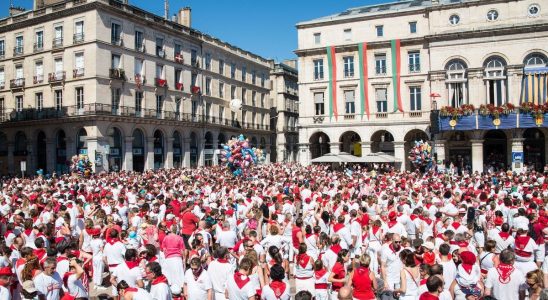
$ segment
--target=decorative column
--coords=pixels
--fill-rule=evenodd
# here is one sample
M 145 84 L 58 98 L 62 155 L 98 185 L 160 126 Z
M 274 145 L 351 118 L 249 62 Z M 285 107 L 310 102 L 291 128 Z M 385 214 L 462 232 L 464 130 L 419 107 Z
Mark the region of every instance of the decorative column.
M 402 162 L 398 164 L 396 164 L 396 169 L 403 170 L 401 171 L 405 170 L 406 159 L 404 144 L 406 143 L 403 141 L 397 141 L 399 142 L 394 142 L 394 157 Z
M 189 138 L 185 138 L 187 139 L 183 139 L 182 152 L 183 161 L 182 163 L 183 167 L 188 168 L 190 167 L 190 145 L 191 139 Z
M 512 170 L 518 172 L 516 173 L 520 173 L 523 169 L 524 160 L 523 143 L 525 139 L 520 137 L 521 138 L 513 138 L 511 142 L 512 142 L 511 152 L 510 155 Z M 514 153 L 521 153 L 521 160 L 517 159 L 515 162 L 513 157 Z
M 204 166 L 205 164 L 205 138 L 201 138 L 198 142 L 198 146 L 197 151 L 199 151 L 197 166 Z M 206 135 L 202 135 L 202 137 L 204 136 Z
M 277 147 L 276 151 L 277 153 L 277 162 L 283 162 L 285 161 L 286 145 L 285 143 L 281 144 L 278 144 Z
M 271 150 L 271 146 L 267 144 L 266 146 L 265 144 L 265 150 L 264 148 L 265 154 L 265 163 L 270 163 Z
M 88 157 L 93 167 L 92 166 L 93 171 L 97 173 L 106 170 L 105 167 L 106 155 L 101 147 L 100 148 L 99 142 L 97 137 L 86 137 L 87 148 L 88 152 Z M 58 154 L 54 153 L 55 157 Z
M 362 157 L 367 155 L 371 153 L 371 146 L 372 142 L 368 141 L 364 142 L 361 142 L 361 151 Z
M 173 153 L 173 144 L 174 138 L 172 137 L 168 138 L 167 139 L 167 153 L 166 160 L 164 166 L 167 169 L 172 169 L 173 167 L 174 156 Z
M 483 158 L 483 144 L 484 140 L 480 139 L 472 139 L 474 140 L 470 140 L 472 148 L 472 171 L 476 173 L 476 171 L 480 173 L 483 172 L 484 167 Z
M 48 174 L 47 173 L 51 174 L 55 171 L 56 167 L 56 156 L 57 158 L 56 149 L 56 143 L 55 139 L 47 139 L 46 142 L 46 162 L 47 166 L 45 171 L 44 169 L 44 174 Z M 67 157 L 68 160 L 72 159 L 72 157 Z
M 129 137 L 125 137 L 125 145 L 124 149 L 125 149 L 123 165 L 122 169 L 126 171 L 133 171 L 133 142 L 134 138 L 135 137 L 131 136 Z
M 331 142 L 330 144 L 329 142 L 330 148 L 330 153 L 337 154 L 341 153 L 340 152 L 340 144 L 342 143 L 338 142 Z
M 14 152 L 15 150 L 14 143 L 13 141 L 9 141 L 8 144 L 8 171 L 10 175 L 15 175 L 17 171 L 15 168 L 16 168 L 14 158 Z
M 437 155 L 437 160 L 439 161 L 441 160 L 443 164 L 444 159 L 445 161 L 446 155 L 445 150 L 446 140 L 435 140 L 434 143 L 434 148 L 435 152 Z M 438 163 L 436 162 L 435 162 L 436 164 Z
M 309 144 L 307 143 L 301 143 L 303 144 L 298 144 L 298 151 L 299 151 L 297 156 L 300 163 L 305 166 L 310 165 L 310 157 Z
M 147 149 L 145 165 L 145 170 L 149 170 L 154 169 L 154 136 L 150 137 L 147 137 L 146 141 L 147 143 Z

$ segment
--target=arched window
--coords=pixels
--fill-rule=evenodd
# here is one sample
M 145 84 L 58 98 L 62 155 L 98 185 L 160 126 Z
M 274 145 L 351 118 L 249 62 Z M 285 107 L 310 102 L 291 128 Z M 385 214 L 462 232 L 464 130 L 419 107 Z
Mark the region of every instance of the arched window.
M 533 67 L 545 67 L 547 63 L 547 57 L 540 53 L 532 53 L 526 57 L 524 63 L 526 68 Z
M 507 95 L 507 88 L 506 75 L 505 70 L 506 64 L 505 60 L 498 56 L 494 56 L 487 59 L 484 64 L 485 70 L 484 69 L 486 84 L 485 83 L 486 91 L 486 98 L 487 104 L 491 104 L 496 106 L 500 106 L 506 103 Z
M 446 66 L 446 82 L 448 91 L 449 99 L 449 105 L 455 107 L 459 107 L 463 104 L 466 104 L 468 101 L 467 92 L 467 68 L 466 63 L 459 59 L 454 59 L 449 62 Z
M 524 75 L 522 81 L 522 87 L 521 102 L 528 102 L 538 104 L 544 104 L 547 100 L 546 86 L 548 86 L 548 60 L 545 54 L 535 52 L 528 55 L 524 60 L 524 69 L 523 71 Z

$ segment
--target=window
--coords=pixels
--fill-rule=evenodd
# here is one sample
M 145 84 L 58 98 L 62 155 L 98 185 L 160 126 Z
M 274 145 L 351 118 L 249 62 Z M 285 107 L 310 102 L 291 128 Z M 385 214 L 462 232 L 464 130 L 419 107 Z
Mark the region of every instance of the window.
M 197 66 L 197 50 L 195 49 L 191 49 L 191 65 L 193 66 Z
M 75 68 L 74 73 L 75 77 L 80 76 L 82 76 L 84 73 L 84 53 L 82 52 L 80 52 L 75 54 Z
M 24 45 L 23 40 L 23 36 L 21 35 L 19 36 L 17 36 L 15 42 L 15 48 L 14 55 L 19 55 L 23 54 L 23 49 Z
M 224 60 L 220 59 L 219 62 L 219 74 L 224 75 L 224 64 L 225 66 Z
M 142 108 L 143 96 L 143 92 L 139 91 L 136 91 L 135 96 L 135 106 L 136 116 L 142 116 Z
M 246 103 L 247 99 L 247 89 L 243 88 L 242 89 L 242 103 L 244 104 L 248 104 Z
M 547 63 L 547 60 L 545 56 L 544 58 L 544 55 L 537 53 L 531 53 L 525 60 L 525 67 L 545 67 Z
M 57 76 L 62 74 L 64 68 L 63 67 L 63 59 L 61 58 L 55 58 L 54 61 L 55 75 L 57 79 Z
M 266 76 L 267 75 L 263 74 L 261 76 L 261 87 L 264 87 L 265 86 Z
M 319 45 L 321 42 L 321 33 L 314 33 L 313 35 L 314 39 L 314 43 L 315 45 Z
M 256 71 L 252 71 L 252 84 L 254 84 L 255 86 L 256 82 Z
M 178 43 L 174 43 L 174 53 L 175 55 L 179 55 L 181 57 L 183 53 L 183 49 L 182 45 Z
M 323 115 L 325 114 L 324 107 L 324 93 L 322 92 L 317 92 L 315 93 L 314 94 L 315 111 L 315 115 Z
M 415 22 L 409 22 L 409 25 L 410 33 L 416 33 L 417 31 L 417 22 L 413 21 Z
M 408 53 L 409 71 L 409 72 L 413 73 L 414 72 L 420 72 L 420 52 L 418 51 L 413 51 Z
M 531 17 L 535 17 L 539 15 L 540 11 L 540 6 L 536 4 L 533 4 L 529 6 L 528 11 L 528 15 Z
M 497 106 L 500 106 L 506 103 L 506 89 L 507 83 L 505 74 L 505 70 L 506 62 L 502 58 L 498 57 L 492 57 L 488 59 L 485 65 L 485 72 L 484 79 L 486 80 L 487 94 L 487 103 Z
M 351 41 L 352 39 L 352 30 L 350 29 L 344 29 L 344 40 L 347 41 Z
M 165 79 L 164 72 L 164 66 L 159 64 L 157 64 L 156 67 L 156 78 L 159 79 Z
M 142 74 L 144 73 L 143 67 L 144 65 L 144 60 L 137 58 L 135 60 L 134 68 L 134 72 L 136 76 L 141 76 L 142 78 Z
M 244 82 L 246 82 L 247 72 L 246 67 L 244 66 L 242 67 L 241 80 Z
M 206 86 L 205 87 L 206 90 L 205 93 L 208 97 L 209 96 L 211 95 L 211 78 L 207 77 L 205 83 Z
M 6 88 L 5 87 L 5 73 L 3 68 L 0 68 L 0 89 Z
M 231 100 L 236 98 L 236 86 L 231 86 Z
M 112 114 L 113 114 L 117 115 L 119 110 L 120 101 L 121 95 L 121 89 L 119 88 L 114 88 L 112 89 L 111 90 L 111 106 Z
M 348 56 L 343 58 L 344 64 L 344 77 L 346 78 L 350 77 L 354 77 L 354 57 L 352 56 Z
M 24 107 L 23 96 L 24 95 L 19 95 L 15 97 L 16 107 L 16 111 L 18 112 L 22 112 Z
M 120 24 L 114 23 L 112 23 L 111 26 L 111 43 L 117 45 L 121 45 L 122 41 L 122 37 L 121 36 L 122 32 L 122 28 Z
M 354 101 L 355 95 L 355 91 L 353 90 L 346 90 L 345 92 L 344 90 L 345 104 L 345 113 L 348 114 L 355 114 L 355 99 Z
M 384 34 L 383 29 L 383 25 L 377 25 L 376 27 L 375 25 L 376 31 L 377 38 L 378 37 L 383 37 Z
M 454 14 L 449 17 L 449 22 L 451 25 L 455 25 L 459 24 L 460 20 L 460 17 L 458 15 Z
M 77 21 L 75 24 L 75 31 L 73 41 L 74 43 L 78 43 L 84 41 L 84 21 Z
M 219 93 L 219 98 L 224 98 L 224 83 L 220 82 L 219 84 L 219 88 L 218 95 Z
M 242 111 L 242 124 L 248 123 L 247 122 L 247 111 L 243 110 Z
M 386 54 L 375 54 L 375 71 L 376 75 L 386 75 L 387 70 L 386 63 Z
M 380 113 L 386 113 L 388 109 L 387 106 L 387 89 L 385 88 L 379 88 L 375 90 L 376 99 L 377 107 L 377 112 Z
M 490 10 L 487 14 L 487 19 L 490 21 L 494 21 L 498 19 L 499 15 L 498 11 L 496 10 Z
M 77 109 L 83 109 L 84 107 L 84 88 L 82 87 L 76 87 L 75 91 L 76 95 L 76 103 Z
M 252 106 L 255 107 L 256 105 L 256 91 L 252 91 Z
M 177 97 L 176 99 L 175 97 L 175 113 L 178 120 L 180 119 L 181 109 L 181 98 Z
M 164 98 L 163 95 L 156 95 L 156 117 L 158 118 L 162 118 L 162 114 L 164 102 Z
M 210 53 L 206 53 L 205 56 L 205 69 L 207 70 L 211 70 L 211 55 Z
M 111 59 L 111 68 L 114 69 L 119 69 L 120 67 L 121 60 L 121 56 L 118 54 L 112 54 Z
M 55 90 L 54 93 L 55 104 L 55 108 L 57 111 L 61 111 L 63 107 L 63 94 L 62 90 Z
M 235 79 L 236 70 L 236 66 L 233 62 L 231 65 L 231 78 L 234 79 Z
M 0 40 L 0 57 L 4 57 L 5 55 L 5 42 L 4 40 Z
M 43 93 L 40 92 L 35 94 L 36 106 L 36 110 L 38 111 L 42 111 L 43 109 Z
M 192 100 L 191 103 L 191 112 L 193 120 L 197 115 L 198 107 L 198 102 L 194 100 Z
M 44 33 L 42 30 L 35 32 L 35 42 L 34 51 L 39 51 L 43 50 L 44 44 Z
M 0 117 L 4 116 L 5 108 L 5 102 L 4 98 L 0 98 Z
M 135 34 L 135 49 L 138 51 L 143 52 L 144 50 L 144 33 L 141 31 L 137 31 L 136 29 Z
M 261 104 L 261 108 L 265 108 L 265 94 L 263 93 L 261 93 L 261 98 L 260 102 L 261 100 L 260 106 Z
M 183 86 L 182 85 L 183 81 L 182 74 L 182 70 L 178 69 L 175 69 L 174 78 L 174 85 L 177 90 L 182 90 Z
M 164 39 L 160 37 L 157 37 L 156 40 L 156 55 L 163 58 L 164 56 L 165 58 L 164 43 Z
M 16 65 L 15 69 L 16 69 L 15 75 L 15 79 L 23 79 L 24 77 L 23 70 L 23 66 L 21 65 Z
M 219 122 L 221 122 L 224 118 L 225 109 L 224 106 L 219 106 L 218 117 L 219 118 Z
M 211 108 L 212 104 L 208 102 L 206 102 L 205 109 L 205 115 L 206 121 L 209 121 L 211 112 Z
M 314 80 L 321 80 L 324 78 L 323 65 L 323 59 L 318 59 L 313 61 L 314 65 Z
M 43 82 L 44 78 L 43 62 L 41 61 L 36 61 L 35 66 L 35 83 L 39 83 Z
M 195 87 L 196 85 L 197 87 L 197 75 L 196 73 L 192 73 L 191 76 L 191 86 Z
M 410 110 L 413 111 L 420 111 L 422 107 L 421 106 L 421 87 L 410 87 Z
M 54 33 L 53 48 L 62 47 L 63 43 L 63 26 L 61 25 L 56 25 L 54 28 Z
M 467 85 L 466 66 L 464 62 L 460 60 L 456 59 L 449 62 L 446 67 L 446 80 L 448 89 L 449 99 L 449 104 L 454 107 L 457 108 L 463 104 L 467 104 Z

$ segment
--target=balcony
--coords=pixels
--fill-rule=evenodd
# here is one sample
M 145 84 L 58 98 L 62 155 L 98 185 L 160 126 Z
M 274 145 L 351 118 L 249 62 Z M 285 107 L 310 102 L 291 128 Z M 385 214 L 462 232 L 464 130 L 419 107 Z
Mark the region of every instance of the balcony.
M 117 80 L 120 80 L 125 81 L 126 79 L 124 70 L 119 68 L 111 68 L 109 71 L 109 78 Z
M 178 53 L 176 54 L 175 55 L 174 60 L 175 62 L 183 64 L 184 63 L 184 59 L 182 54 Z
M 52 42 L 52 47 L 53 49 L 57 49 L 63 47 L 63 38 L 55 38 Z
M 84 42 L 84 34 L 82 33 L 78 33 L 80 34 L 74 34 L 73 39 L 73 44 L 78 44 Z
M 34 43 L 33 47 L 33 51 L 36 52 L 43 51 L 43 43 Z
M 176 90 L 182 91 L 183 89 L 183 83 L 176 83 L 175 86 Z
M 376 118 L 379 119 L 387 119 L 388 117 L 388 113 L 384 112 L 380 112 L 376 113 Z
M 18 79 L 14 79 L 10 80 L 10 88 L 13 89 L 19 89 L 24 88 L 25 84 L 25 78 L 16 78 Z
M 84 73 L 85 69 L 83 68 L 75 68 L 77 69 L 73 69 L 73 78 L 77 78 L 85 76 L 84 75 Z
M 191 89 L 191 93 L 195 95 L 197 95 L 201 94 L 201 90 L 199 86 L 192 86 Z
M 345 114 L 344 117 L 345 120 L 354 120 L 355 118 L 355 114 Z
M 64 83 L 64 82 L 66 78 L 66 72 L 64 71 L 57 71 L 59 72 L 49 73 L 48 76 L 48 82 L 51 84 L 60 83 Z
M 118 46 L 122 46 L 123 45 L 123 41 L 121 37 L 112 37 L 111 39 L 111 43 L 114 45 Z
M 38 84 L 43 83 L 44 79 L 44 76 L 42 75 L 35 75 L 33 78 L 33 82 L 34 84 Z
M 160 78 L 155 78 L 155 86 L 158 87 L 167 87 L 167 80 Z
M 18 46 L 14 47 L 14 56 L 19 56 L 24 54 L 24 48 L 25 47 L 21 46 L 16 47 Z
M 422 117 L 422 112 L 420 111 L 410 111 L 409 113 L 409 117 L 414 118 L 418 118 Z

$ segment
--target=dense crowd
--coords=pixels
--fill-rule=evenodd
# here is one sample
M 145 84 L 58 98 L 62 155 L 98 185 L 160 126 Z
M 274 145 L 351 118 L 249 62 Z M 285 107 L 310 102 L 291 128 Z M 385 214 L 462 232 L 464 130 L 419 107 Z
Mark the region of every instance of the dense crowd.
M 75 175 L 5 179 L 1 181 L 0 206 L 2 242 L 0 246 L 0 299 L 87 299 L 100 296 L 139 300 L 286 299 L 418 299 L 422 300 L 439 299 L 544 299 L 544 286 L 548 279 L 548 265 L 545 261 L 545 237 L 548 221 L 544 206 L 548 195 L 548 172 L 514 173 L 510 171 L 486 174 L 471 173 L 400 172 L 386 166 L 360 167 L 338 171 L 322 165 L 304 167 L 296 164 L 270 164 L 250 167 L 243 176 L 234 176 L 227 168 L 217 167 L 94 174 L 86 178 Z

